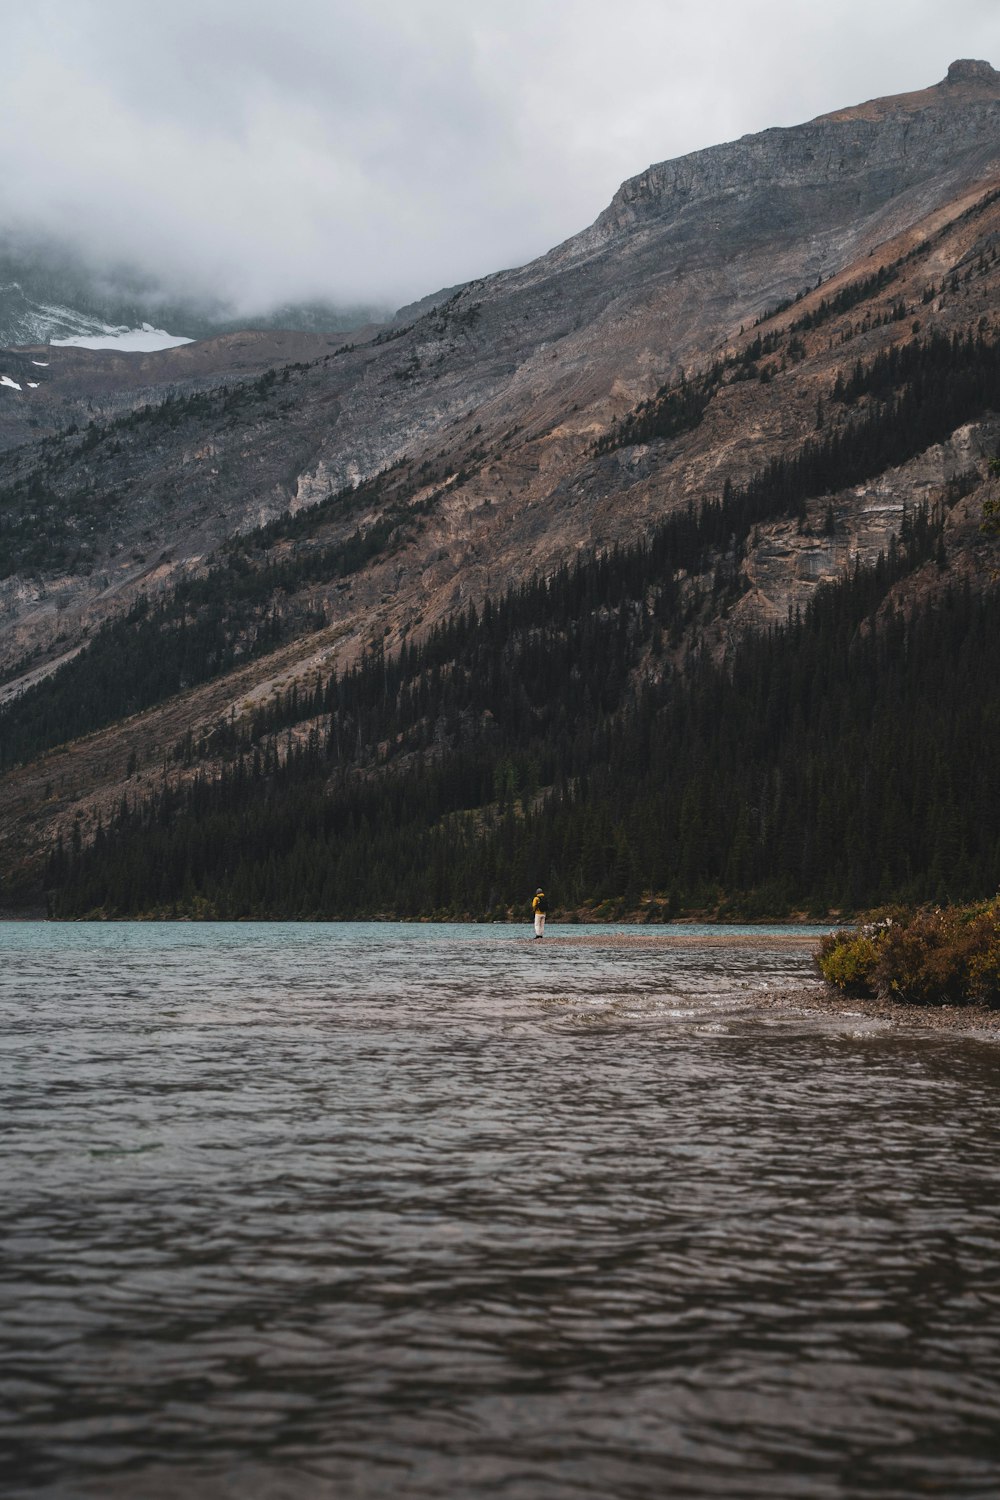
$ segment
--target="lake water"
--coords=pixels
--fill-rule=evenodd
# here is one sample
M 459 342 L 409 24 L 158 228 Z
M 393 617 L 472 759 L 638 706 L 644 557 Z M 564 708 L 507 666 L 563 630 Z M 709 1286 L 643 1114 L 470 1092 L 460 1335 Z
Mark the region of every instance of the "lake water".
M 986 1042 L 893 1030 L 856 1018 L 752 1007 L 755 990 L 814 983 L 807 952 L 771 940 L 658 947 L 589 945 L 570 927 L 532 943 L 527 928 L 393 925 L 60 925 L 1 924 L 0 1437 L 5 1496 L 149 1500 L 304 1500 L 315 1496 L 629 1500 L 633 1497 L 988 1497 L 1000 1494 L 1000 1047 Z

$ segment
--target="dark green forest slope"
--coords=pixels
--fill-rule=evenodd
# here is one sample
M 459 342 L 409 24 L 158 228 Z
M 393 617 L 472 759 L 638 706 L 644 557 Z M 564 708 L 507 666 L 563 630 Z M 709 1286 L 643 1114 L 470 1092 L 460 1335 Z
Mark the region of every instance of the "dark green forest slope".
M 223 775 L 124 804 L 91 848 L 58 847 L 47 871 L 54 914 L 189 914 L 210 916 L 345 917 L 378 914 L 500 915 L 543 880 L 561 906 L 669 915 L 705 908 L 749 916 L 863 907 L 879 900 L 961 899 L 990 889 L 1000 868 L 1000 801 L 995 794 L 1000 728 L 1000 687 L 994 669 L 1000 597 L 942 583 L 934 601 L 905 615 L 887 603 L 892 588 L 922 568 L 936 570 L 942 519 L 920 512 L 889 556 L 818 593 L 810 610 L 781 629 L 746 638 L 724 667 L 703 652 L 685 671 L 642 672 L 668 650 L 667 627 L 680 608 L 655 549 L 642 546 L 586 563 L 510 593 L 499 605 L 465 613 L 392 662 L 376 654 L 350 673 L 288 695 L 231 736 Z M 720 570 L 719 594 L 733 583 Z

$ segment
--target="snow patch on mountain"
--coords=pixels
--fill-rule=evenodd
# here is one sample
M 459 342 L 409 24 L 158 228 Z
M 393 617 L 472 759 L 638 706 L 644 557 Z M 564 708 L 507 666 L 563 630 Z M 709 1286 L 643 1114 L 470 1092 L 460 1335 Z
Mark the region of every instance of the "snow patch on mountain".
M 176 347 L 193 342 L 190 338 L 178 336 L 145 323 L 138 329 L 116 328 L 107 327 L 104 332 L 93 334 L 81 334 L 48 340 L 53 347 L 74 347 L 95 350 L 109 349 L 127 352 L 149 352 Z

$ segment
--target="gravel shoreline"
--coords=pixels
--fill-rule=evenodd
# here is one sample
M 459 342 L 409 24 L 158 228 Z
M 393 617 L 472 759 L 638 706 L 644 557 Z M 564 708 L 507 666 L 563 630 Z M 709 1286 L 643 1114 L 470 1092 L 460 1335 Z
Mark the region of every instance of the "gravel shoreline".
M 847 1016 L 858 1019 L 873 1020 L 889 1025 L 1000 1040 L 1000 1011 L 980 1005 L 956 1006 L 925 1006 L 847 996 L 831 985 L 821 984 L 815 987 L 748 991 L 742 997 L 747 1007 L 761 1011 L 779 1011 L 793 1008 L 829 1015 Z
M 791 948 L 810 950 L 816 948 L 818 940 L 815 933 L 797 933 L 788 931 L 776 933 L 723 932 L 699 933 L 681 930 L 666 932 L 659 930 L 612 931 L 605 933 L 573 933 L 571 929 L 561 927 L 554 930 L 550 927 L 545 940 L 587 946 L 653 947 L 657 948 L 690 947 Z
M 749 989 L 740 992 L 744 1007 L 762 1012 L 778 1012 L 793 1009 L 878 1022 L 895 1027 L 906 1027 L 1000 1041 L 1000 1010 L 980 1005 L 921 1006 L 891 1001 L 848 996 L 830 984 L 820 982 L 808 987 Z M 818 947 L 815 934 L 745 932 L 698 934 L 681 931 L 591 933 L 575 935 L 559 929 L 558 941 L 590 946 L 609 946 L 662 948 L 698 946 L 711 947 L 773 947 L 812 951 Z

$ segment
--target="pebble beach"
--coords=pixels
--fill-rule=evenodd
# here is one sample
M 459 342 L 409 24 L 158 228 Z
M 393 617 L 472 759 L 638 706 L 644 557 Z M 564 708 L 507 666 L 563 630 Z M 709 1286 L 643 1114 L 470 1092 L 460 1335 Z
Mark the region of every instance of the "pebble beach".
M 818 981 L 814 986 L 747 990 L 743 997 L 747 1007 L 761 1011 L 800 1010 L 853 1017 L 895 1026 L 964 1035 L 1000 1041 L 1000 1009 L 981 1005 L 924 1006 L 879 999 L 866 999 L 844 994 L 834 986 Z M 547 940 L 597 947 L 655 948 L 716 947 L 786 947 L 802 951 L 815 949 L 817 941 L 813 934 L 791 932 L 748 934 L 744 931 L 699 933 L 671 930 L 595 933 L 575 934 L 569 929 L 550 928 Z

